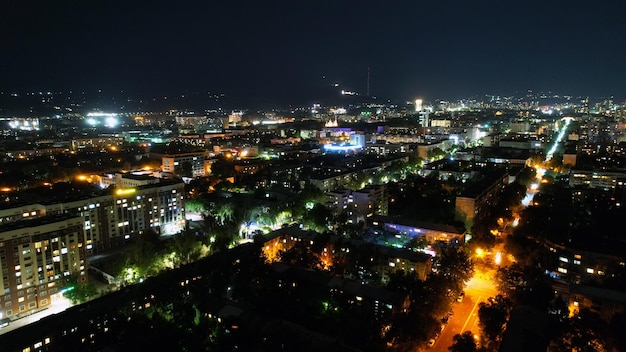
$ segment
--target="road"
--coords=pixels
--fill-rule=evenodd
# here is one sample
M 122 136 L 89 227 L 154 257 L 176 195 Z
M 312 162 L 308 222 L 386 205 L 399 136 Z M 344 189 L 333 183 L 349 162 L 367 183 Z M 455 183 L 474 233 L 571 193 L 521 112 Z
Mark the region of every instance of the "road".
M 495 269 L 488 269 L 476 267 L 474 276 L 467 284 L 465 290 L 465 297 L 463 301 L 454 303 L 453 306 L 454 315 L 449 320 L 447 325 L 434 344 L 429 350 L 440 352 L 448 352 L 448 348 L 453 342 L 454 335 L 470 330 L 477 337 L 480 333 L 478 315 L 478 305 L 482 302 L 486 302 L 488 298 L 496 296 L 498 293 L 495 283 Z M 546 172 L 545 165 L 553 156 L 559 146 L 559 143 L 564 139 L 567 127 L 571 120 L 570 118 L 564 118 L 565 122 L 548 152 L 544 163 L 536 166 L 537 175 L 535 180 L 530 185 L 522 202 L 525 207 L 532 205 L 534 200 L 535 195 L 539 192 L 539 188 L 543 177 Z M 520 219 L 518 218 L 510 225 L 516 227 Z M 503 264 L 513 261 L 508 255 Z M 506 236 L 506 231 L 503 231 L 503 236 Z M 499 251 L 504 252 L 501 247 Z
M 440 336 L 429 350 L 436 352 L 448 352 L 448 348 L 453 342 L 454 335 L 470 330 L 475 336 L 480 334 L 478 322 L 478 307 L 480 302 L 486 302 L 489 297 L 495 297 L 498 293 L 494 279 L 496 270 L 476 268 L 474 276 L 468 282 L 465 289 L 465 296 L 462 302 L 455 302 L 452 307 L 454 314 L 450 319 Z

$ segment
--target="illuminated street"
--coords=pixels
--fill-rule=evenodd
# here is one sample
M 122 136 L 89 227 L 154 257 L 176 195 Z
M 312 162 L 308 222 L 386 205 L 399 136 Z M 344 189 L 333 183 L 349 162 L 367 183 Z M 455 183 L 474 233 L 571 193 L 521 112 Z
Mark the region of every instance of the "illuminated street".
M 486 302 L 489 297 L 493 297 L 497 295 L 497 291 L 494 280 L 496 269 L 487 269 L 476 266 L 474 276 L 468 282 L 465 289 L 465 296 L 462 302 L 455 302 L 452 307 L 454 314 L 450 319 L 448 323 L 438 339 L 430 350 L 436 351 L 447 352 L 450 345 L 452 345 L 454 335 L 470 330 L 474 335 L 478 335 L 480 331 L 478 323 L 478 305 L 482 302 Z
M 465 296 L 462 302 L 454 302 L 453 307 L 454 315 L 450 318 L 448 323 L 438 339 L 430 350 L 437 351 L 447 352 L 450 345 L 452 345 L 454 336 L 468 330 L 478 337 L 480 333 L 478 314 L 478 307 L 481 302 L 486 302 L 488 298 L 496 296 L 498 293 L 495 283 L 496 268 L 487 268 L 481 265 L 476 265 L 474 277 L 468 281 L 465 290 Z M 534 198 L 539 191 L 539 187 L 546 172 L 545 161 L 543 165 L 536 165 L 536 178 L 527 190 L 526 194 L 521 203 L 526 207 L 533 204 Z M 546 159 L 547 162 L 552 158 L 557 149 L 559 143 L 563 140 L 568 125 L 571 120 L 566 118 L 565 123 L 561 128 L 557 138 L 548 152 Z M 504 266 L 513 259 L 509 256 L 503 255 L 503 245 L 499 244 L 490 251 L 495 254 L 493 259 L 501 261 Z M 510 225 L 514 228 L 519 222 L 520 218 L 515 218 Z M 486 254 L 480 249 L 476 256 L 482 257 Z M 502 231 L 501 234 L 505 237 L 508 231 Z

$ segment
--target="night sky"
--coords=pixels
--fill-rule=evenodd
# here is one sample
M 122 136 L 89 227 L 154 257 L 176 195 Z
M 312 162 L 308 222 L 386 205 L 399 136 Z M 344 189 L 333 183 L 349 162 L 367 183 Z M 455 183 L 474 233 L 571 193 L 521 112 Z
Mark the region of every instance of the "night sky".
M 33 1 L 5 0 L 0 7 L 0 90 L 84 90 L 123 91 L 129 94 L 175 94 L 194 91 L 221 92 L 245 102 L 309 104 L 344 89 L 366 94 L 368 66 L 370 70 L 370 94 L 382 99 L 410 100 L 418 96 L 428 99 L 454 99 L 483 94 L 521 94 L 528 89 L 561 94 L 626 97 L 626 1 L 297 1 Z

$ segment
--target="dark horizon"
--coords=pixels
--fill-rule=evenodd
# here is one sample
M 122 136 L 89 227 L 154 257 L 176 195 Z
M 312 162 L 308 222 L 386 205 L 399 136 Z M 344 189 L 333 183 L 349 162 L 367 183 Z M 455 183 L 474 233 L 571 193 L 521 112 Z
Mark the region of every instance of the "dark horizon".
M 617 102 L 626 98 L 626 88 L 622 81 L 626 74 L 626 45 L 620 36 L 626 32 L 626 3 L 611 1 L 598 4 L 581 1 L 511 4 L 490 1 L 478 3 L 435 2 L 419 3 L 404 1 L 392 4 L 347 1 L 335 4 L 278 1 L 270 3 L 245 2 L 212 4 L 199 4 L 190 2 L 158 4 L 150 2 L 29 3 L 11 1 L 1 19 L 1 43 L 4 54 L 0 59 L 0 91 L 34 91 L 99 90 L 149 96 L 198 92 L 222 93 L 243 105 L 309 105 L 338 95 L 341 89 L 367 95 L 369 70 L 369 92 L 380 101 L 410 101 L 416 98 L 453 100 L 486 94 L 515 95 L 531 90 L 578 96 L 614 96 Z

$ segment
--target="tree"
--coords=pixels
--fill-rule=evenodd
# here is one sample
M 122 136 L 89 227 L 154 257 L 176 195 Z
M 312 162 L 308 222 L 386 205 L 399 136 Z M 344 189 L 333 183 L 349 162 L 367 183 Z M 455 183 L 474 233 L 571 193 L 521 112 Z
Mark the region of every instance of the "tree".
M 93 297 L 98 293 L 96 288 L 93 283 L 80 283 L 78 280 L 78 274 L 74 274 L 66 277 L 65 288 L 64 286 L 65 292 L 62 294 L 72 302 L 72 304 L 83 303 Z
M 532 306 L 540 310 L 548 309 L 552 305 L 554 298 L 554 291 L 545 275 L 537 267 L 523 266 L 518 263 L 514 263 L 507 267 L 498 268 L 495 279 L 500 292 L 504 293 L 516 304 Z
M 424 286 L 424 282 L 418 278 L 417 273 L 413 272 L 400 270 L 396 270 L 396 271 L 389 274 L 389 280 L 386 287 L 392 291 L 397 291 L 411 293 L 411 294 L 415 292 L 419 289 L 421 290 Z
M 540 249 L 535 242 L 524 235 L 525 228 L 516 229 L 512 234 L 505 237 L 504 248 L 506 252 L 514 256 L 519 263 L 525 266 L 532 266 L 539 261 Z
M 303 219 L 303 223 L 316 231 L 323 232 L 327 230 L 330 223 L 333 217 L 332 213 L 327 207 L 319 203 L 314 205 L 312 209 L 306 212 Z
M 440 159 L 446 156 L 448 154 L 439 148 L 435 148 L 431 150 L 430 149 L 427 153 L 427 156 L 429 160 L 436 159 Z
M 516 178 L 516 182 L 528 188 L 535 179 L 536 175 L 536 171 L 534 168 L 528 167 L 524 167 L 518 174 Z
M 170 249 L 175 253 L 174 257 L 176 266 L 188 264 L 196 260 L 201 256 L 202 250 L 202 243 L 201 241 L 192 230 L 185 230 L 175 235 Z
M 128 268 L 132 267 L 133 273 L 137 276 L 133 279 L 145 278 L 148 274 L 153 266 L 154 262 L 154 255 L 156 251 L 155 244 L 149 241 L 150 238 L 145 238 L 140 235 L 135 235 L 132 240 L 132 245 L 126 256 L 126 264 L 121 275 L 126 276 L 125 272 L 126 272 Z
M 480 247 L 488 249 L 493 247 L 496 243 L 496 239 L 495 235 L 491 233 L 491 230 L 497 228 L 497 222 L 493 217 L 489 216 L 489 217 L 481 219 L 477 219 L 472 226 L 471 231 L 472 237 L 470 241 L 473 248 L 474 247 Z
M 185 208 L 186 212 L 205 213 L 207 210 L 207 202 L 205 198 L 200 197 L 196 197 L 196 198 L 186 200 L 185 203 Z
M 321 261 L 318 256 L 309 246 L 307 242 L 303 241 L 299 241 L 290 249 L 286 251 L 280 253 L 280 261 L 286 263 L 290 265 L 297 266 L 314 269 L 321 269 L 323 266 Z
M 466 331 L 461 334 L 456 334 L 453 338 L 453 344 L 447 349 L 452 352 L 477 352 L 478 350 L 477 346 L 476 341 L 471 331 Z
M 524 285 L 524 267 L 518 263 L 514 263 L 509 266 L 505 266 L 498 268 L 495 279 L 496 279 L 496 284 L 499 292 L 507 293 L 507 296 L 511 296 L 516 290 Z
M 479 309 L 478 313 L 479 319 L 479 325 L 482 331 L 482 335 L 487 341 L 486 345 L 498 343 L 504 329 L 504 325 L 507 321 L 512 307 L 512 302 L 508 299 L 500 295 L 499 295 L 494 298 L 490 298 L 488 303 L 482 302 L 479 305 Z
M 208 214 L 205 217 L 213 217 L 216 224 L 220 226 L 224 226 L 229 222 L 233 221 L 235 212 L 235 206 L 232 201 L 222 201 L 218 202 L 212 202 L 208 210 Z
M 460 293 L 461 289 L 465 282 L 471 278 L 474 272 L 473 264 L 466 250 L 462 248 L 452 247 L 444 247 L 440 249 L 441 256 L 439 262 L 440 268 L 442 275 L 455 284 L 457 293 Z
M 606 351 L 606 340 L 604 335 L 607 333 L 607 323 L 596 313 L 594 313 L 584 307 L 578 314 L 568 319 L 561 333 L 550 342 L 549 351 L 572 351 L 593 352 Z M 623 327 L 620 332 L 623 334 Z

